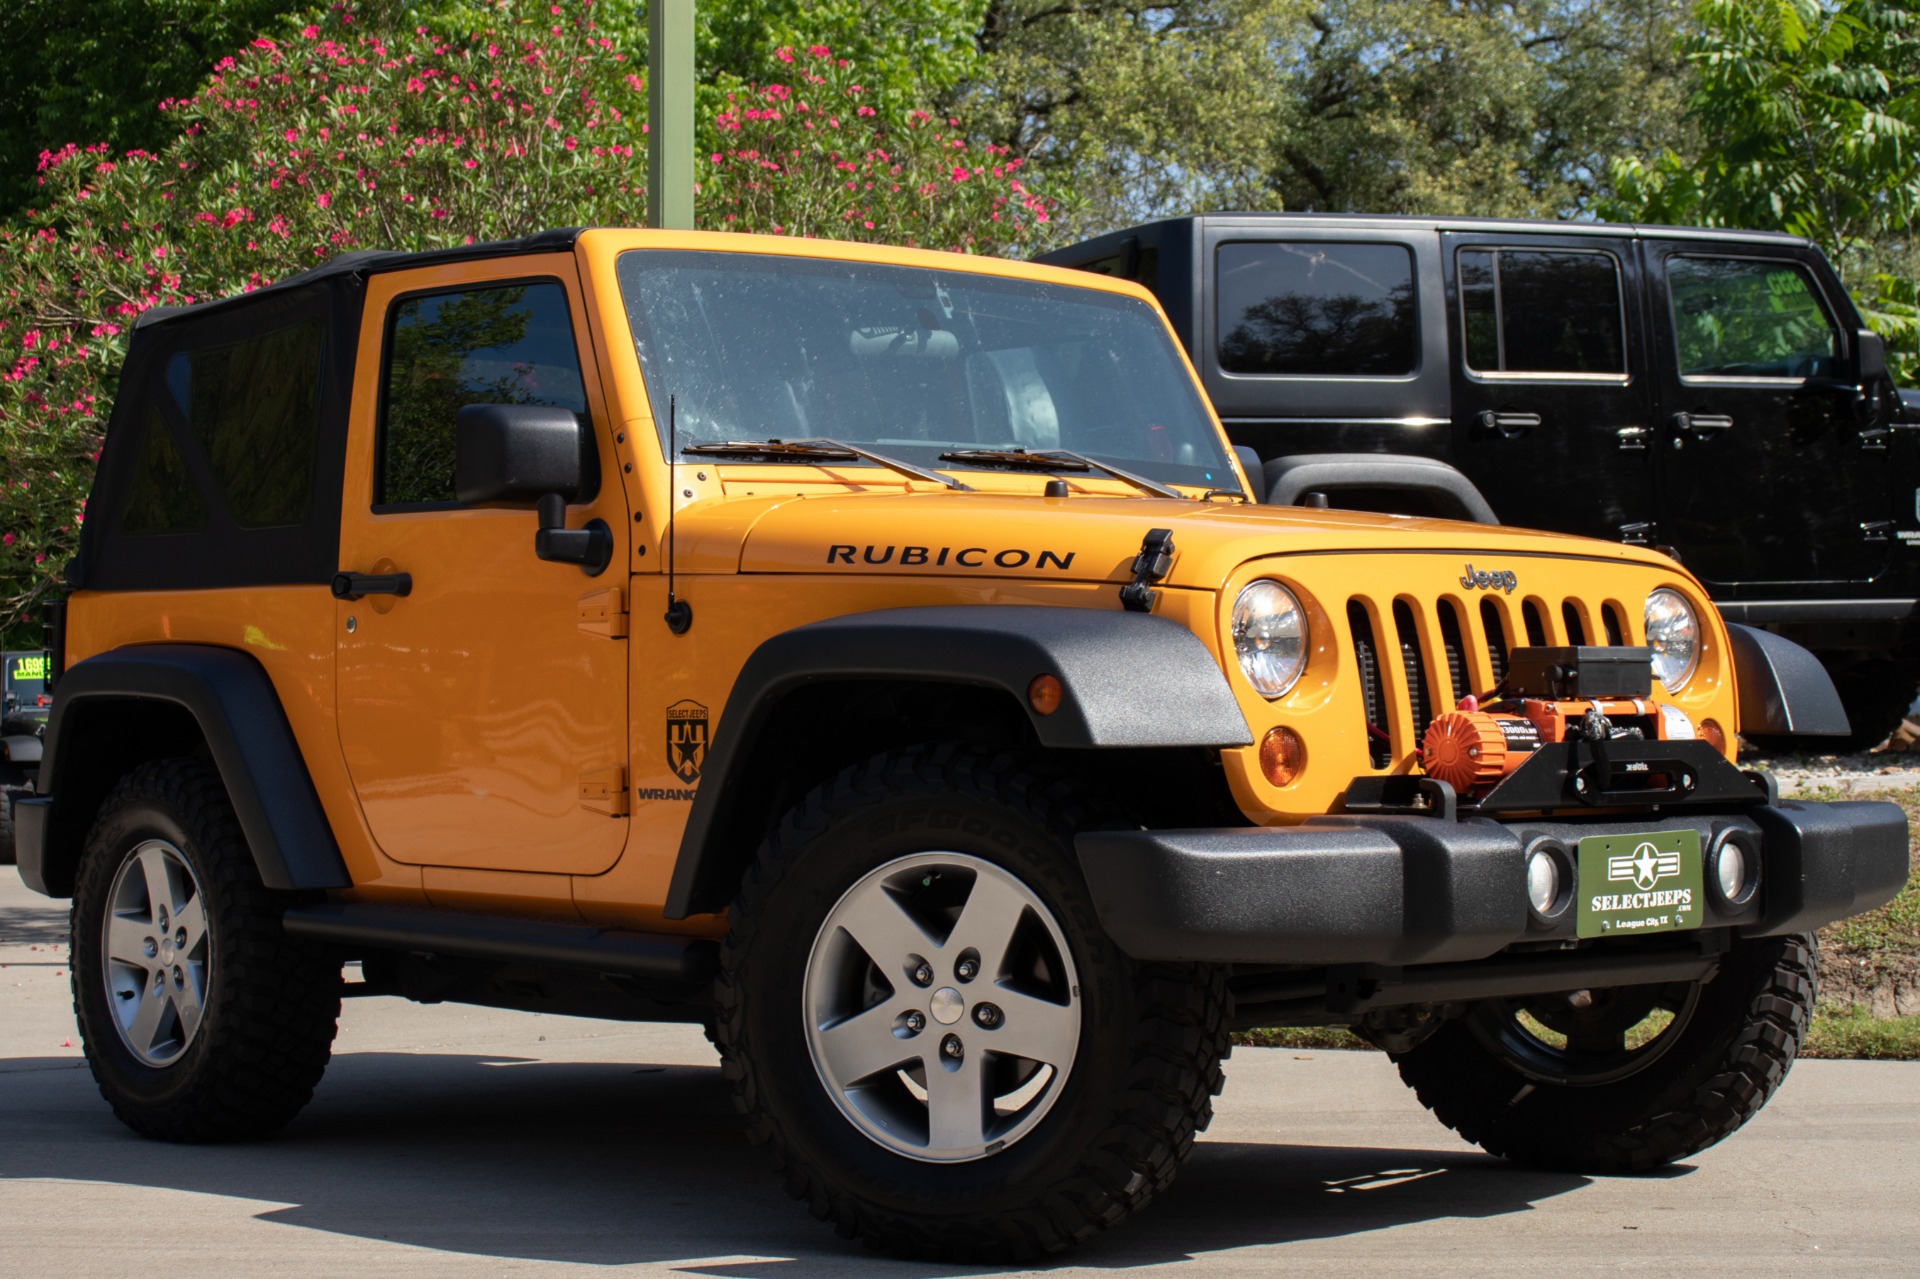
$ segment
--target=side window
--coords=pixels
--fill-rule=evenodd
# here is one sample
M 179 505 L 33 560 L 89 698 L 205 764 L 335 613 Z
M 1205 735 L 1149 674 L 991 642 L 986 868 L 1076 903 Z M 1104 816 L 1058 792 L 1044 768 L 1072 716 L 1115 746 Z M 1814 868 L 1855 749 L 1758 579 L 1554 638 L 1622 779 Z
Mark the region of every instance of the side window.
M 1775 260 L 1692 257 L 1671 257 L 1666 268 L 1680 374 L 1687 378 L 1790 379 L 1834 375 L 1838 365 L 1839 333 L 1799 265 Z
M 233 343 L 180 352 L 167 361 L 165 384 L 208 462 L 222 499 L 238 527 L 252 529 L 298 525 L 306 519 L 311 501 L 323 346 L 323 323 L 316 317 L 286 328 Z
M 1574 250 L 1461 249 L 1457 259 L 1466 366 L 1475 373 L 1569 376 L 1623 376 L 1627 372 L 1622 288 L 1617 260 L 1608 253 Z
M 121 521 L 120 532 L 133 536 L 196 532 L 206 528 L 207 509 L 193 481 L 168 426 L 157 409 L 149 409 L 140 457 L 134 468 L 131 490 Z
M 1239 242 L 1222 244 L 1217 251 L 1218 355 L 1221 368 L 1232 373 L 1319 376 L 1403 376 L 1416 371 L 1419 346 L 1415 305 L 1413 254 L 1400 244 Z
M 403 298 L 392 307 L 383 383 L 384 395 L 376 505 L 442 503 L 455 501 L 455 420 L 460 407 L 477 403 L 531 403 L 556 405 L 584 415 L 587 401 L 564 288 L 555 281 L 484 287 Z

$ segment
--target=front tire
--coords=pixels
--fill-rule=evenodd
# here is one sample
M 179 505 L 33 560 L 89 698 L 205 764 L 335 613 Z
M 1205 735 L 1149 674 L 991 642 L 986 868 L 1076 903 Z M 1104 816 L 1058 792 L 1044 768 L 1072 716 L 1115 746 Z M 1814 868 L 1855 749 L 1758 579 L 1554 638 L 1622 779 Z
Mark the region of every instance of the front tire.
M 733 908 L 717 991 L 719 1045 L 752 1141 L 769 1149 L 789 1191 L 844 1234 L 903 1255 L 966 1261 L 1011 1261 L 1059 1250 L 1121 1220 L 1163 1190 L 1209 1118 L 1226 1048 L 1224 975 L 1215 967 L 1136 963 L 1102 934 L 1073 852 L 1072 835 L 1097 820 L 1069 783 L 1013 755 L 938 749 L 874 757 L 807 795 L 764 846 Z
M 1787 1075 L 1809 1024 L 1815 999 L 1815 971 L 1811 937 L 1794 936 L 1735 942 L 1709 983 L 1580 992 L 1588 1001 L 1577 1009 L 1567 996 L 1488 1001 L 1405 1053 L 1393 1055 L 1403 1079 L 1439 1120 L 1488 1152 L 1536 1167 L 1583 1173 L 1613 1174 L 1645 1171 L 1687 1157 L 1724 1139 L 1759 1112 Z
M 281 902 L 262 886 L 218 772 L 207 761 L 181 759 L 145 763 L 123 777 L 103 805 L 86 845 L 75 886 L 72 921 L 71 986 L 85 1054 L 101 1092 L 121 1120 L 145 1136 L 186 1143 L 261 1136 L 282 1126 L 307 1102 L 328 1061 L 340 1007 L 340 965 L 320 947 L 288 938 L 280 928 Z

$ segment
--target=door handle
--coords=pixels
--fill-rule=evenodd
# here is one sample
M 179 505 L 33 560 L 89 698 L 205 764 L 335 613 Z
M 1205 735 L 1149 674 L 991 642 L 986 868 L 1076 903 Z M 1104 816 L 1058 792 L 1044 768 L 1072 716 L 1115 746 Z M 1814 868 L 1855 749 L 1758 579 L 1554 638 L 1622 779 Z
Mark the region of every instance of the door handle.
M 1497 412 L 1493 410 L 1483 410 L 1478 416 L 1478 422 L 1483 430 L 1514 441 L 1541 424 L 1542 420 L 1539 414 L 1523 412 Z
M 1669 420 L 1675 431 L 1694 434 L 1699 437 L 1704 438 L 1716 433 L 1729 430 L 1735 425 L 1732 416 L 1683 412 L 1674 413 Z
M 381 594 L 405 597 L 411 593 L 411 575 L 405 572 L 380 575 L 341 571 L 334 576 L 331 583 L 331 592 L 334 598 L 349 601 L 357 600 L 369 595 Z

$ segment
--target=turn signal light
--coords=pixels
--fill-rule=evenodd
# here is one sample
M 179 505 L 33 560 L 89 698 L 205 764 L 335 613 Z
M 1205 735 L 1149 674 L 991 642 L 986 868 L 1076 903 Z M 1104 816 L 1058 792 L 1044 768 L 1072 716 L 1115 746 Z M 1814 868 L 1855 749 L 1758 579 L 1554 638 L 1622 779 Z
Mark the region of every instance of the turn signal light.
M 1051 674 L 1043 674 L 1035 677 L 1030 683 L 1027 692 L 1029 704 L 1037 714 L 1044 716 L 1054 713 L 1064 701 L 1064 690 L 1061 681 Z
M 1262 740 L 1259 753 L 1260 765 L 1265 778 L 1275 787 L 1283 787 L 1295 781 L 1304 769 L 1306 761 L 1306 749 L 1304 741 L 1296 731 L 1284 726 L 1270 729 Z
M 1700 722 L 1697 728 L 1700 738 L 1706 741 L 1718 752 L 1724 755 L 1728 755 L 1728 740 L 1725 731 L 1715 720 L 1707 719 Z

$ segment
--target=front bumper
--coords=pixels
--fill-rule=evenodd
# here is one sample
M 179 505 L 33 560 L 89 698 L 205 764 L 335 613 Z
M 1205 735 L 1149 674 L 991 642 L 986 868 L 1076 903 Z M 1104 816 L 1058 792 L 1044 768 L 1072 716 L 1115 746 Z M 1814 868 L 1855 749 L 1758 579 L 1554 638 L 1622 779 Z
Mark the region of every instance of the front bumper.
M 1901 808 L 1886 802 L 1786 803 L 1748 807 L 1732 815 L 1589 821 L 1496 821 L 1486 817 L 1327 816 L 1293 827 L 1163 831 L 1101 831 L 1079 835 L 1075 845 L 1102 924 L 1117 945 L 1137 959 L 1297 965 L 1404 965 L 1466 962 L 1485 958 L 1524 942 L 1574 942 L 1576 911 L 1571 905 L 1552 921 L 1534 916 L 1526 897 L 1526 851 L 1539 839 L 1554 839 L 1574 849 L 1585 836 L 1696 829 L 1705 848 L 1732 832 L 1760 851 L 1761 877 L 1754 899 L 1736 908 L 1709 897 L 1701 931 L 1729 929 L 1744 937 L 1804 932 L 1891 901 L 1908 877 L 1908 824 Z

